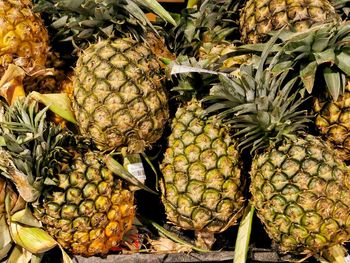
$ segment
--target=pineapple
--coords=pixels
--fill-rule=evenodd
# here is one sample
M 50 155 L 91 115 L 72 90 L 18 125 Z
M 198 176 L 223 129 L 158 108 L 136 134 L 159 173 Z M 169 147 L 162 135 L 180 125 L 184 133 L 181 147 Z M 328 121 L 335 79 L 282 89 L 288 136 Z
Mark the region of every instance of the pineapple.
M 24 99 L 19 99 L 5 112 L 4 119 L 0 124 L 2 137 L 4 143 L 2 158 L 0 165 L 2 172 L 16 187 L 20 196 L 27 202 L 27 206 L 33 210 L 35 217 L 43 223 L 43 228 L 65 249 L 72 253 L 86 256 L 99 255 L 104 255 L 121 241 L 124 233 L 131 228 L 135 212 L 133 192 L 129 190 L 121 180 L 114 176 L 112 171 L 105 164 L 106 156 L 92 148 L 90 141 L 80 138 L 60 126 L 47 121 L 46 114 L 47 109 L 39 110 L 39 105 L 28 97 Z M 9 156 L 12 161 L 3 162 L 4 156 Z
M 77 6 L 71 2 L 63 1 L 57 1 L 57 14 L 51 16 L 53 21 L 58 21 L 63 18 L 68 20 L 66 24 L 56 32 L 55 38 L 73 39 L 77 51 L 79 55 L 74 71 L 73 81 L 72 108 L 81 134 L 94 140 L 100 150 L 126 149 L 129 154 L 140 153 L 160 138 L 168 118 L 168 104 L 166 90 L 163 82 L 165 77 L 164 66 L 157 56 L 169 55 L 164 44 L 152 30 L 146 17 L 141 11 L 134 0 L 129 0 L 124 2 L 113 3 L 109 1 L 84 1 Z M 85 25 L 89 25 L 89 30 L 84 29 Z M 110 19 L 118 15 L 118 19 Z M 163 8 L 158 9 L 167 13 Z M 88 41 L 93 42 L 89 47 Z M 133 11 L 129 10 L 133 4 Z
M 197 237 L 197 245 L 210 248 L 214 240 L 214 233 L 220 233 L 236 222 L 240 215 L 244 204 L 243 189 L 243 182 L 241 176 L 241 164 L 235 141 L 230 138 L 227 128 L 213 118 L 208 119 L 204 118 L 204 111 L 198 101 L 194 99 L 186 105 L 179 107 L 172 123 L 172 131 L 168 141 L 168 145 L 161 166 L 161 170 L 164 178 L 162 184 L 162 200 L 165 206 L 167 217 L 170 222 L 183 229 L 194 230 Z
M 35 207 L 35 214 L 42 222 L 47 232 L 54 237 L 61 246 L 76 255 L 90 256 L 107 254 L 112 248 L 117 246 L 122 239 L 124 234 L 131 229 L 135 213 L 134 200 L 133 193 L 124 186 L 121 180 L 114 177 L 112 171 L 107 168 L 103 161 L 104 157 L 102 153 L 77 146 L 70 145 L 61 155 L 57 155 L 53 158 L 54 166 L 50 167 L 54 172 L 45 175 L 51 180 L 50 184 L 46 186 L 39 205 Z
M 272 31 L 276 31 L 286 26 L 290 31 L 295 32 L 303 31 L 317 24 L 321 24 L 326 22 L 335 21 L 340 19 L 331 3 L 327 0 L 290 0 L 286 1 L 270 0 L 248 0 L 242 10 L 239 21 L 241 34 L 241 39 L 243 43 L 256 43 L 265 42 L 267 35 Z
M 325 253 L 329 248 L 348 241 L 350 237 L 349 208 L 346 201 L 350 198 L 349 170 L 333 148 L 319 138 L 310 136 L 285 139 L 282 144 L 254 157 L 251 172 L 252 183 L 250 187 L 253 198 L 253 203 L 258 211 L 258 215 L 264 224 L 269 235 L 279 246 L 280 251 L 300 254 L 315 255 Z
M 44 67 L 49 47 L 48 44 L 48 33 L 40 16 L 32 11 L 32 4 L 30 0 L 0 0 L 0 20 L 1 28 L 0 37 L 1 41 L 0 48 L 0 76 L 3 75 L 9 64 L 15 64 L 29 71 L 33 69 Z
M 348 121 L 349 80 L 350 72 L 348 64 L 350 57 L 347 53 L 348 44 L 345 44 L 350 35 L 350 25 L 349 21 L 338 23 L 329 23 L 312 27 L 304 32 L 300 33 L 283 32 L 274 38 L 279 38 L 283 42 L 269 48 L 272 50 L 280 50 L 280 55 L 272 66 L 274 71 L 280 72 L 288 68 L 293 68 L 295 73 L 299 75 L 303 83 L 306 92 L 312 95 L 314 103 L 310 103 L 309 112 L 315 115 L 314 124 L 325 140 L 331 143 L 334 147 L 338 149 L 341 157 L 345 160 L 349 160 L 349 144 L 347 136 L 349 124 Z M 255 45 L 250 45 L 247 53 L 255 52 L 260 54 L 262 49 L 267 49 L 270 43 Z
M 112 1 L 108 0 L 82 0 L 78 4 L 72 1 L 56 0 L 35 0 L 35 10 L 45 15 L 52 37 L 52 49 L 59 52 L 67 61 L 78 55 L 92 43 L 98 42 L 101 39 L 112 39 L 122 37 L 131 37 L 139 42 L 148 42 L 154 53 L 163 57 L 163 55 L 172 57 L 163 41 L 153 27 L 141 8 L 146 7 L 174 26 L 176 23 L 167 11 L 156 1 L 151 0 L 146 3 L 142 1 L 138 0 Z
M 326 140 L 330 141 L 338 150 L 344 160 L 349 160 L 350 156 L 350 139 L 349 135 L 350 125 L 350 117 L 349 113 L 350 101 L 350 83 L 348 79 L 345 87 L 345 91 L 335 102 L 331 99 L 327 99 L 315 98 L 313 108 L 316 114 L 315 123 L 321 134 L 325 136 Z
M 250 191 L 252 195 L 252 202 L 269 236 L 278 245 L 280 252 L 301 255 L 332 258 L 339 255 L 344 260 L 344 254 L 336 254 L 343 250 L 339 246 L 350 239 L 350 208 L 346 202 L 350 199 L 349 169 L 339 157 L 337 151 L 329 144 L 325 142 L 320 138 L 306 133 L 306 124 L 310 121 L 304 106 L 305 98 L 299 97 L 302 93 L 300 79 L 296 78 L 288 79 L 288 70 L 277 73 L 268 68 L 263 69 L 263 59 L 257 71 L 252 65 L 240 67 L 240 76 L 233 79 L 221 76 L 221 82 L 213 87 L 207 100 L 212 103 L 207 112 L 214 112 L 230 123 L 232 127 L 237 129 L 235 135 L 242 150 L 249 149 L 252 156 Z
M 79 58 L 75 70 L 75 76 L 73 80 L 73 92 L 72 107 L 82 134 L 93 139 L 99 148 L 105 150 L 127 147 L 129 153 L 142 153 L 145 148 L 159 139 L 162 134 L 164 126 L 168 119 L 168 104 L 166 91 L 162 83 L 162 73 L 161 66 L 156 56 L 145 45 L 130 38 L 122 38 L 114 40 L 104 40 L 92 45 L 84 51 Z

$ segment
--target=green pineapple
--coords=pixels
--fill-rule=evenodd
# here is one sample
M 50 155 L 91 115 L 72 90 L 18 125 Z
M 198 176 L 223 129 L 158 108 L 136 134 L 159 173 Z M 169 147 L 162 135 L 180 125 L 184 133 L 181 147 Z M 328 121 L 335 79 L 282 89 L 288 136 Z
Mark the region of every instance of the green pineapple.
M 228 126 L 224 125 L 215 117 L 207 118 L 200 99 L 208 93 L 209 85 L 214 79 L 211 75 L 203 76 L 191 72 L 176 76 L 179 85 L 172 89 L 174 100 L 179 100 L 175 114 L 172 120 L 170 136 L 167 138 L 168 142 L 162 162 L 160 166 L 163 176 L 161 184 L 162 196 L 162 201 L 165 207 L 167 218 L 171 223 L 182 229 L 195 231 L 196 243 L 199 247 L 210 249 L 215 241 L 215 234 L 222 232 L 237 222 L 242 213 L 245 202 L 243 192 L 245 180 L 241 174 L 242 170 L 241 158 L 237 150 L 237 142 L 230 137 Z M 194 59 L 183 61 L 179 64 L 197 68 L 201 65 Z
M 329 144 L 325 142 L 320 138 L 306 133 L 307 122 L 311 122 L 303 103 L 305 99 L 300 96 L 300 79 L 296 78 L 288 79 L 288 70 L 277 73 L 271 70 L 273 65 L 264 69 L 261 63 L 256 71 L 252 65 L 241 67 L 239 77 L 232 79 L 222 76 L 220 82 L 212 88 L 211 95 L 206 99 L 213 104 L 207 109 L 208 113 L 213 112 L 232 125 L 236 131 L 235 135 L 242 150 L 250 149 L 252 156 L 250 191 L 252 195 L 252 203 L 255 207 L 258 215 L 271 239 L 277 244 L 281 252 L 302 255 L 331 258 L 337 256 L 344 259 L 344 251 L 339 246 L 350 239 L 349 207 L 346 203 L 350 196 L 349 169 L 339 157 L 338 152 Z
M 164 178 L 162 184 L 162 200 L 165 206 L 167 217 L 170 222 L 183 229 L 194 230 L 197 236 L 197 245 L 209 248 L 214 240 L 214 233 L 222 232 L 235 223 L 241 214 L 244 203 L 243 190 L 243 184 L 241 176 L 241 164 L 235 141 L 230 138 L 227 127 L 223 126 L 214 118 L 204 119 L 204 111 L 199 101 L 193 100 L 184 105 L 179 107 L 172 122 L 172 132 L 168 139 L 168 145 L 161 166 L 161 170 Z

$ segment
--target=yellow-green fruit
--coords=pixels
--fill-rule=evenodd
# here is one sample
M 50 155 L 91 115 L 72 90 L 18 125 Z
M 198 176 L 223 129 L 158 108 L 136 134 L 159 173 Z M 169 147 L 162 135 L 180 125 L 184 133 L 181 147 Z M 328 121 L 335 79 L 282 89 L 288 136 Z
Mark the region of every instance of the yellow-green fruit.
M 251 184 L 250 188 L 253 199 L 253 203 L 257 210 L 257 214 L 264 224 L 268 234 L 279 246 L 281 251 L 299 254 L 315 255 L 335 245 L 340 244 L 350 239 L 350 209 L 348 201 L 350 197 L 350 175 L 349 170 L 339 157 L 331 146 L 317 137 L 308 135 L 304 138 L 300 137 L 285 139 L 281 145 L 268 149 L 265 153 L 256 155 L 253 159 L 251 173 Z
M 0 75 L 3 74 L 9 64 L 15 64 L 29 70 L 34 68 L 44 67 L 49 47 L 48 46 L 48 33 L 40 17 L 32 11 L 32 2 L 28 0 L 1 0 L 0 5 Z
M 111 171 L 104 166 L 101 153 L 90 151 L 82 152 L 70 149 L 70 157 L 65 159 L 60 159 L 56 160 L 60 167 L 58 172 L 51 178 L 53 187 L 47 186 L 43 193 L 43 198 L 36 209 L 35 214 L 43 223 L 47 232 L 55 238 L 62 247 L 73 253 L 85 256 L 100 255 L 107 254 L 111 248 L 116 247 L 122 239 L 123 235 L 131 228 L 135 214 L 134 199 L 133 193 L 124 187 L 121 180 L 114 177 Z
M 148 146 L 155 142 L 161 137 L 165 124 L 168 119 L 168 104 L 166 91 L 162 81 L 164 76 L 161 64 L 148 45 L 142 42 L 138 42 L 129 38 L 122 38 L 114 40 L 104 40 L 92 45 L 84 51 L 78 59 L 73 82 L 73 95 L 72 106 L 82 134 L 93 139 L 101 150 L 109 150 L 118 148 L 127 147 L 130 153 L 140 153 Z
M 218 233 L 235 223 L 239 216 L 244 203 L 242 190 L 241 165 L 235 141 L 230 138 L 226 128 L 222 126 L 214 119 L 207 119 L 203 118 L 204 111 L 198 101 L 192 101 L 187 105 L 179 108 L 172 123 L 172 132 L 168 140 L 168 147 L 161 165 L 161 170 L 163 175 L 162 192 L 162 200 L 165 206 L 167 217 L 172 223 L 183 229 L 194 230 L 198 232 Z
M 286 26 L 288 30 L 295 32 L 303 31 L 311 27 L 316 24 L 321 24 L 326 22 L 335 21 L 340 19 L 335 10 L 328 0 L 248 0 L 243 9 L 240 16 L 240 22 L 241 40 L 245 43 L 257 43 L 264 42 L 268 34 L 272 31 L 278 30 Z
M 348 160 L 350 156 L 350 83 L 348 79 L 344 94 L 337 99 L 337 101 L 333 101 L 330 97 L 328 100 L 320 99 L 316 99 L 314 103 L 314 111 L 316 112 L 316 116 L 315 123 L 320 132 L 324 135 L 325 140 L 331 142 L 339 151 L 343 159 Z

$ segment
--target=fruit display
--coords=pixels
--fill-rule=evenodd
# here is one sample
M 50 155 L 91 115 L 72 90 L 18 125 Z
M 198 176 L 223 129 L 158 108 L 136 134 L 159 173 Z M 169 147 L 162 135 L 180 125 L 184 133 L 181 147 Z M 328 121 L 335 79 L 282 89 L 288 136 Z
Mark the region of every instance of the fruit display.
M 0 262 L 44 262 L 139 262 L 144 255 L 148 262 L 160 262 L 157 256 L 164 255 L 168 262 L 223 261 L 227 251 L 234 263 L 257 262 L 301 262 L 344 263 L 349 261 L 350 221 L 350 96 L 350 44 L 349 0 L 189 0 L 176 3 L 153 0 L 32 0 L 0 0 L 0 230 Z M 272 252 L 275 258 L 254 257 L 255 251 Z

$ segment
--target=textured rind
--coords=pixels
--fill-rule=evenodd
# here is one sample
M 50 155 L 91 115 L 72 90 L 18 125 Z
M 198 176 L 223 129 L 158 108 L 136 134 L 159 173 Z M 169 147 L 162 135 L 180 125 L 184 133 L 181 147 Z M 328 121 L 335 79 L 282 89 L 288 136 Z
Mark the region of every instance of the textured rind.
M 6 0 L 0 0 L 0 51 L 0 74 L 3 74 L 9 64 L 13 63 L 28 70 L 35 68 L 44 67 L 49 49 L 48 38 L 48 33 L 41 18 L 31 10 L 31 1 L 21 0 L 12 1 Z
M 332 21 L 336 21 L 340 19 L 333 7 L 328 0 L 248 0 L 243 9 L 240 18 L 241 41 L 245 43 L 258 43 L 263 42 L 267 35 L 273 31 L 278 30 L 286 26 L 290 30 L 294 32 L 299 32 L 308 29 L 314 25 Z
M 61 172 L 55 173 L 52 179 L 56 184 L 54 187 L 47 187 L 43 194 L 43 199 L 40 205 L 36 208 L 35 215 L 42 221 L 47 232 L 57 240 L 61 246 L 76 255 L 90 256 L 107 254 L 111 248 L 116 247 L 122 239 L 124 234 L 131 229 L 135 213 L 134 200 L 133 193 L 122 186 L 121 180 L 115 178 L 110 170 L 104 167 L 100 153 L 90 151 L 82 153 L 72 151 L 73 160 L 61 161 Z
M 244 202 L 242 190 L 241 166 L 235 141 L 230 138 L 225 128 L 220 126 L 215 120 L 206 120 L 202 118 L 203 111 L 198 102 L 192 101 L 187 105 L 178 109 L 172 124 L 172 133 L 169 138 L 168 145 L 161 167 L 163 175 L 162 194 L 162 200 L 165 206 L 167 217 L 172 223 L 184 229 L 195 230 L 214 233 L 223 231 L 229 226 L 235 223 L 240 215 Z
M 104 40 L 92 45 L 83 52 L 78 60 L 73 81 L 73 95 L 72 106 L 82 134 L 93 139 L 101 150 L 110 150 L 126 146 L 130 152 L 139 153 L 146 147 L 157 141 L 162 134 L 165 124 L 168 119 L 168 108 L 167 95 L 161 79 L 163 75 L 160 63 L 147 45 L 127 38 L 112 40 Z
M 253 202 L 257 210 L 257 214 L 263 223 L 269 235 L 278 245 L 282 252 L 315 254 L 336 244 L 340 244 L 350 239 L 350 209 L 346 200 L 350 200 L 349 177 L 349 171 L 331 146 L 324 142 L 320 138 L 308 135 L 304 138 L 298 138 L 291 140 L 286 140 L 279 146 L 254 157 L 250 174 L 252 181 L 250 188 L 253 198 Z
M 345 91 L 343 95 L 339 97 L 337 101 L 333 101 L 331 98 L 325 99 L 315 99 L 314 106 L 314 110 L 316 113 L 315 124 L 323 136 L 324 134 L 324 139 L 332 143 L 337 149 L 341 155 L 344 160 L 348 160 L 350 156 L 350 89 L 350 83 L 348 79 L 345 87 Z

